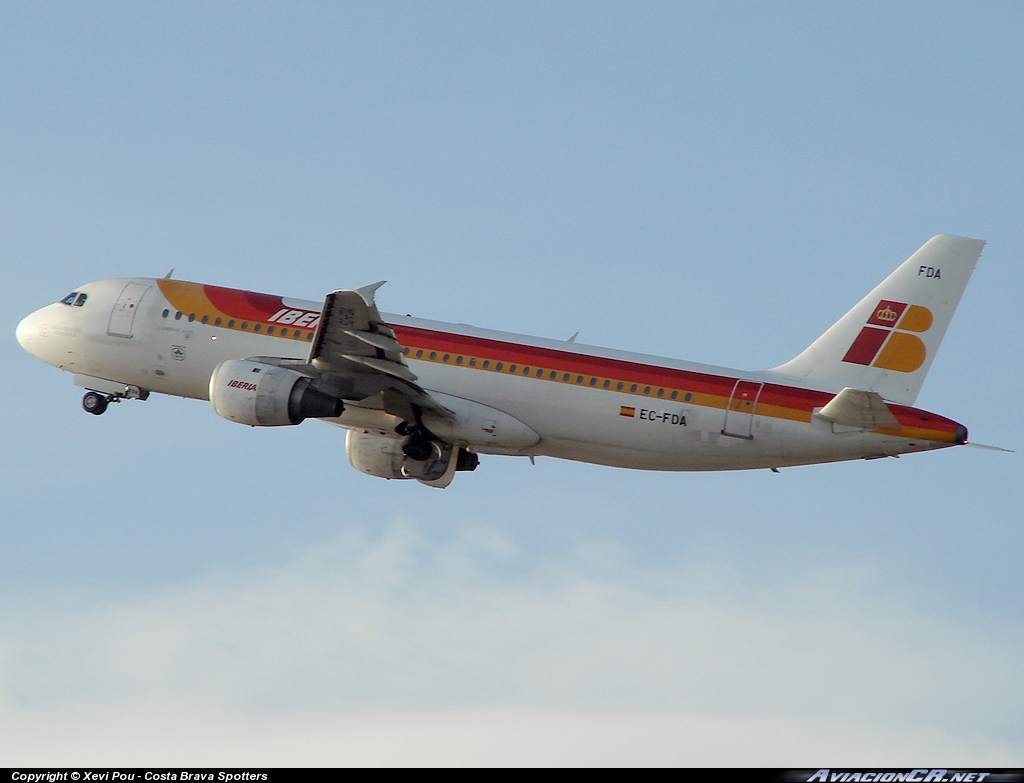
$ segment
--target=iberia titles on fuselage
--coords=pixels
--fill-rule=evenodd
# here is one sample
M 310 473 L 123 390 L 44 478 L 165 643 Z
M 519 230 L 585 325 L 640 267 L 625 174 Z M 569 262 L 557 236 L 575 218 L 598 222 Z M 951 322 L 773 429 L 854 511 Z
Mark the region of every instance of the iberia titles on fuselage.
M 84 285 L 57 302 L 23 319 L 16 334 L 27 352 L 74 375 L 76 384 L 88 390 L 82 404 L 89 413 L 104 413 L 109 402 L 161 393 L 211 401 L 218 415 L 250 426 L 282 426 L 316 417 L 348 429 L 346 451 L 354 468 L 383 478 L 415 478 L 430 486 L 447 487 L 456 471 L 476 469 L 480 454 L 547 456 L 628 468 L 689 471 L 767 468 L 891 456 L 967 443 L 967 428 L 950 419 L 912 407 L 985 243 L 979 240 L 940 235 L 930 240 L 795 359 L 767 371 L 745 372 L 645 355 L 381 313 L 374 302 L 377 285 L 329 293 L 322 303 L 163 278 L 109 279 Z

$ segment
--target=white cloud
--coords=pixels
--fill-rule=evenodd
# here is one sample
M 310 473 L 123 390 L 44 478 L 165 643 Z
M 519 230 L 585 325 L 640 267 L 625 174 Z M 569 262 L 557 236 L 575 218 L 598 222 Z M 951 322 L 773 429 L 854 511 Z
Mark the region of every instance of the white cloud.
M 738 575 L 684 561 L 646 573 L 605 547 L 592 557 L 575 552 L 527 554 L 498 530 L 479 524 L 441 543 L 420 536 L 411 525 L 396 523 L 370 532 L 356 530 L 277 569 L 168 588 L 159 594 L 8 609 L 10 621 L 0 640 L 3 691 L 0 712 L 0 755 L 14 764 L 623 763 L 796 765 L 818 758 L 833 764 L 909 764 L 933 757 L 947 764 L 1019 764 L 1022 735 L 1017 704 L 1024 702 L 1020 631 L 977 626 L 927 613 L 899 594 L 869 587 L 868 573 L 822 568 L 784 584 L 756 585 Z
M 877 721 L 874 725 L 833 718 L 604 711 L 585 712 L 531 709 L 393 710 L 348 713 L 333 711 L 268 716 L 235 711 L 220 711 L 181 702 L 132 705 L 76 705 L 4 725 L 3 753 L 7 764 L 123 766 L 425 765 L 758 765 L 800 767 L 820 758 L 837 767 L 867 764 L 892 766 L 920 764 L 923 757 L 956 766 L 1010 766 L 1020 758 L 1005 745 L 982 736 Z

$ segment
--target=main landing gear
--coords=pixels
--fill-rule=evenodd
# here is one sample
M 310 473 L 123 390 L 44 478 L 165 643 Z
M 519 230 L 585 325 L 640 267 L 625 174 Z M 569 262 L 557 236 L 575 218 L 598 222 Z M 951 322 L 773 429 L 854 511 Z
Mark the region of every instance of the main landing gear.
M 418 461 L 425 461 L 433 455 L 435 450 L 434 442 L 417 433 L 408 435 L 402 442 L 402 449 L 405 455 L 409 458 Z
M 453 446 L 438 439 L 421 423 L 416 425 L 410 425 L 403 420 L 396 428 L 397 433 L 404 436 L 401 446 L 402 451 L 407 458 L 416 462 L 426 463 L 430 459 L 447 461 L 450 457 Z M 456 471 L 475 471 L 479 464 L 479 458 L 476 453 L 460 447 L 454 447 L 456 454 Z
M 433 445 L 434 437 L 419 420 L 419 415 L 417 410 L 417 424 L 411 424 L 402 420 L 394 430 L 400 435 L 405 436 L 401 446 L 403 452 L 408 458 L 418 461 L 424 461 L 430 458 L 433 452 Z

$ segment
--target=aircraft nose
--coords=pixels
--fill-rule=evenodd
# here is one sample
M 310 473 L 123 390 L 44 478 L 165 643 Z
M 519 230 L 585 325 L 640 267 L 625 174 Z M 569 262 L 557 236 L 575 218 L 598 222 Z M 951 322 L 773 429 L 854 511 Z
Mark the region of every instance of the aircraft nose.
M 37 311 L 23 318 L 17 327 L 16 334 L 17 340 L 26 351 L 35 356 L 38 356 L 40 345 L 40 341 L 43 336 L 41 332 L 41 325 L 39 312 Z
M 17 327 L 16 336 L 18 341 L 24 349 L 28 350 L 34 336 L 36 328 L 33 314 L 21 320 Z

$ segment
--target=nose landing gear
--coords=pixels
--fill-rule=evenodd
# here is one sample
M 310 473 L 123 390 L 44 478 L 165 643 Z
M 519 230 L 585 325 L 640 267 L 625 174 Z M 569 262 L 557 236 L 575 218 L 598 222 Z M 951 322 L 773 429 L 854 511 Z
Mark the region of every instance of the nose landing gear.
M 88 413 L 95 415 L 102 415 L 107 409 L 108 405 L 112 398 L 90 391 L 85 394 L 82 400 L 82 407 Z
M 150 391 L 141 389 L 139 387 L 83 377 L 85 381 L 89 383 L 88 390 L 82 399 L 82 406 L 85 411 L 93 415 L 102 415 L 107 409 L 109 404 L 119 402 L 123 399 L 135 399 L 144 400 L 148 398 Z M 86 386 L 78 381 L 80 376 L 76 376 L 76 385 Z

